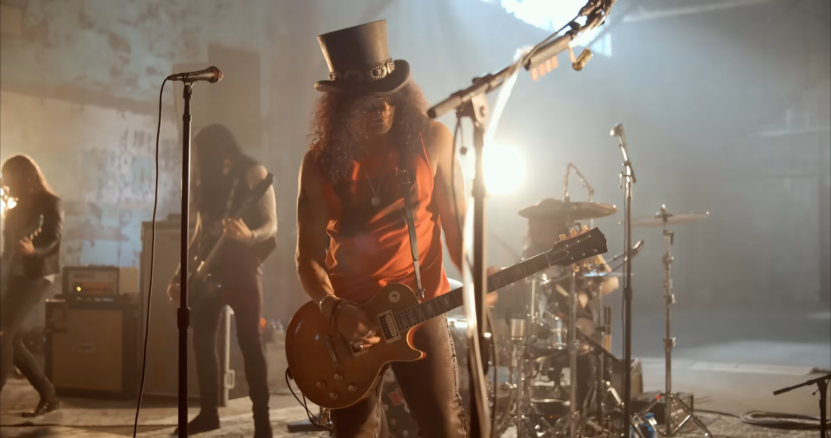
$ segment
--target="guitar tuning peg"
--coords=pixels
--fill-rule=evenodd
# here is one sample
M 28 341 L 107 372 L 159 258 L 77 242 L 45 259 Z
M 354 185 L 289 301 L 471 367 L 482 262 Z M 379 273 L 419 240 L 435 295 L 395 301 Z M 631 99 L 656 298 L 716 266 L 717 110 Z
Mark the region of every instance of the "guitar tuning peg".
M 580 269 L 579 265 L 575 263 L 575 264 L 572 265 L 573 269 L 573 270 L 575 273 L 579 273 Z
M 570 232 L 570 234 L 572 237 L 577 236 L 578 232 L 576 229 L 572 229 Z
M 589 227 L 586 225 L 582 225 L 582 231 L 584 231 L 584 232 L 589 230 Z
M 602 258 L 598 255 L 595 259 L 595 264 L 599 265 L 603 265 L 604 262 Z
M 565 240 L 567 239 L 567 235 L 565 234 L 560 234 L 559 237 L 560 240 Z

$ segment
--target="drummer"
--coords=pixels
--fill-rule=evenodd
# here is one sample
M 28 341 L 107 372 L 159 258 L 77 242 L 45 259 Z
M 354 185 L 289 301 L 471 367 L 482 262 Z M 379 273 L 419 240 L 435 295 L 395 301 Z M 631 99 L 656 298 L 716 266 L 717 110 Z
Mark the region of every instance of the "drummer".
M 550 250 L 560 239 L 560 235 L 569 235 L 571 230 L 575 225 L 575 220 L 584 220 L 602 217 L 612 214 L 617 210 L 613 207 L 606 204 L 565 202 L 552 198 L 547 198 L 534 205 L 520 210 L 519 214 L 528 220 L 528 231 L 522 255 L 524 260 Z M 526 311 L 525 294 L 512 294 L 511 300 L 501 300 L 495 307 L 496 318 L 524 318 Z M 578 399 L 581 405 L 588 391 L 592 367 L 590 355 L 580 355 L 578 359 L 577 385 Z M 596 310 L 590 304 L 590 297 L 586 291 L 581 289 L 587 284 L 578 277 L 578 321 L 582 318 L 594 320 Z M 566 319 L 568 312 L 568 298 L 556 292 L 552 284 L 548 297 L 548 310 L 555 313 Z M 568 290 L 570 281 L 568 267 L 555 266 L 542 272 L 550 279 L 566 278 L 559 284 L 563 289 Z M 605 295 L 619 288 L 619 283 L 616 277 L 611 276 L 603 278 L 598 291 Z M 598 269 L 611 273 L 611 269 L 602 257 L 598 256 L 598 262 L 603 264 Z
M 597 204 L 564 202 L 554 198 L 546 198 L 535 205 L 520 210 L 518 214 L 528 220 L 528 232 L 522 256 L 526 259 L 550 250 L 560 239 L 560 235 L 569 235 L 570 231 L 575 225 L 574 221 L 590 219 L 605 216 L 604 204 Z M 618 289 L 619 285 L 618 278 L 610 276 L 603 279 L 599 292 L 604 296 Z M 579 309 L 585 309 L 588 304 L 590 297 L 581 290 L 578 294 Z M 550 278 L 556 278 L 568 272 L 563 268 L 555 267 L 551 270 L 560 272 L 546 272 Z M 602 263 L 602 271 L 611 272 L 611 268 L 604 262 L 602 256 L 598 256 L 598 261 Z M 591 206 L 581 210 L 574 206 Z M 593 209 L 598 211 L 593 213 Z

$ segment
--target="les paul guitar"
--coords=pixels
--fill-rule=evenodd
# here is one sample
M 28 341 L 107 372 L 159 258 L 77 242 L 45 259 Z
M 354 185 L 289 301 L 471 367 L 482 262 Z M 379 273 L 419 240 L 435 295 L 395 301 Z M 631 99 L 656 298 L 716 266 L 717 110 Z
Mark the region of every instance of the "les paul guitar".
M 228 238 L 223 232 L 213 245 L 198 253 L 194 258 L 194 269 L 190 269 L 188 273 L 188 281 L 189 297 L 193 304 L 207 295 L 220 293 L 221 285 L 210 274 L 211 270 L 215 264 L 218 256 L 227 242 Z M 259 200 L 273 183 L 275 175 L 268 173 L 265 179 L 256 185 L 249 194 L 232 213 L 229 217 L 233 219 L 239 219 L 251 205 Z
M 14 269 L 21 260 L 21 256 L 17 250 L 17 242 L 27 238 L 30 240 L 34 239 L 42 231 L 43 221 L 43 215 L 39 215 L 35 223 L 18 233 L 14 233 L 9 244 L 10 249 L 7 253 L 3 254 L 2 266 L 0 268 L 0 288 L 2 288 L 0 295 L 5 295 L 9 282 L 10 277 Z
M 366 303 L 356 304 L 376 325 L 380 342 L 370 348 L 358 351 L 332 327 L 314 302 L 307 303 L 298 310 L 290 321 L 286 334 L 286 352 L 290 373 L 303 395 L 321 408 L 336 409 L 348 407 L 364 398 L 385 366 L 391 362 L 420 360 L 426 354 L 413 347 L 413 334 L 420 324 L 463 305 L 463 296 L 460 288 L 421 303 L 413 291 L 405 285 L 392 283 L 384 287 Z M 555 265 L 564 266 L 607 252 L 606 239 L 598 228 L 559 242 L 550 250 L 487 277 L 488 292 L 494 291 Z

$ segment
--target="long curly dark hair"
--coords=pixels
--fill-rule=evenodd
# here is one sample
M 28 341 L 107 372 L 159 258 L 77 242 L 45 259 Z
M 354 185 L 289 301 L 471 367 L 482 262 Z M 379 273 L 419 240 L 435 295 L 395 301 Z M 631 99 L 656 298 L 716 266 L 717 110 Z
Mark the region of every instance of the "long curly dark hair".
M 353 104 L 359 96 L 343 93 L 333 93 L 325 92 L 317 101 L 314 112 L 309 136 L 311 144 L 310 148 L 316 161 L 320 166 L 329 180 L 334 181 L 345 177 L 350 162 L 361 158 L 364 154 L 355 135 L 347 124 L 356 110 Z M 426 115 L 427 103 L 419 87 L 411 80 L 408 84 L 391 96 L 391 103 L 396 107 L 391 132 L 393 144 L 407 148 L 421 147 L 420 134 L 425 133 L 429 126 L 430 120 Z

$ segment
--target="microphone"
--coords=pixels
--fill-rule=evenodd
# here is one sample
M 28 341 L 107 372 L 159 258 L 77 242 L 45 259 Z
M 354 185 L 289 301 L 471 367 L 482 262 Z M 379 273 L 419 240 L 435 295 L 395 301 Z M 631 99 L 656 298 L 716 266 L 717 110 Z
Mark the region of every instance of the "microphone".
M 623 125 L 621 124 L 617 124 L 619 125 L 614 126 L 610 133 L 610 136 L 622 137 L 624 136 L 624 132 Z
M 212 67 L 197 71 L 172 74 L 165 79 L 175 81 L 181 81 L 187 83 L 191 83 L 199 81 L 206 81 L 211 83 L 215 83 L 223 79 L 223 72 L 213 65 Z

